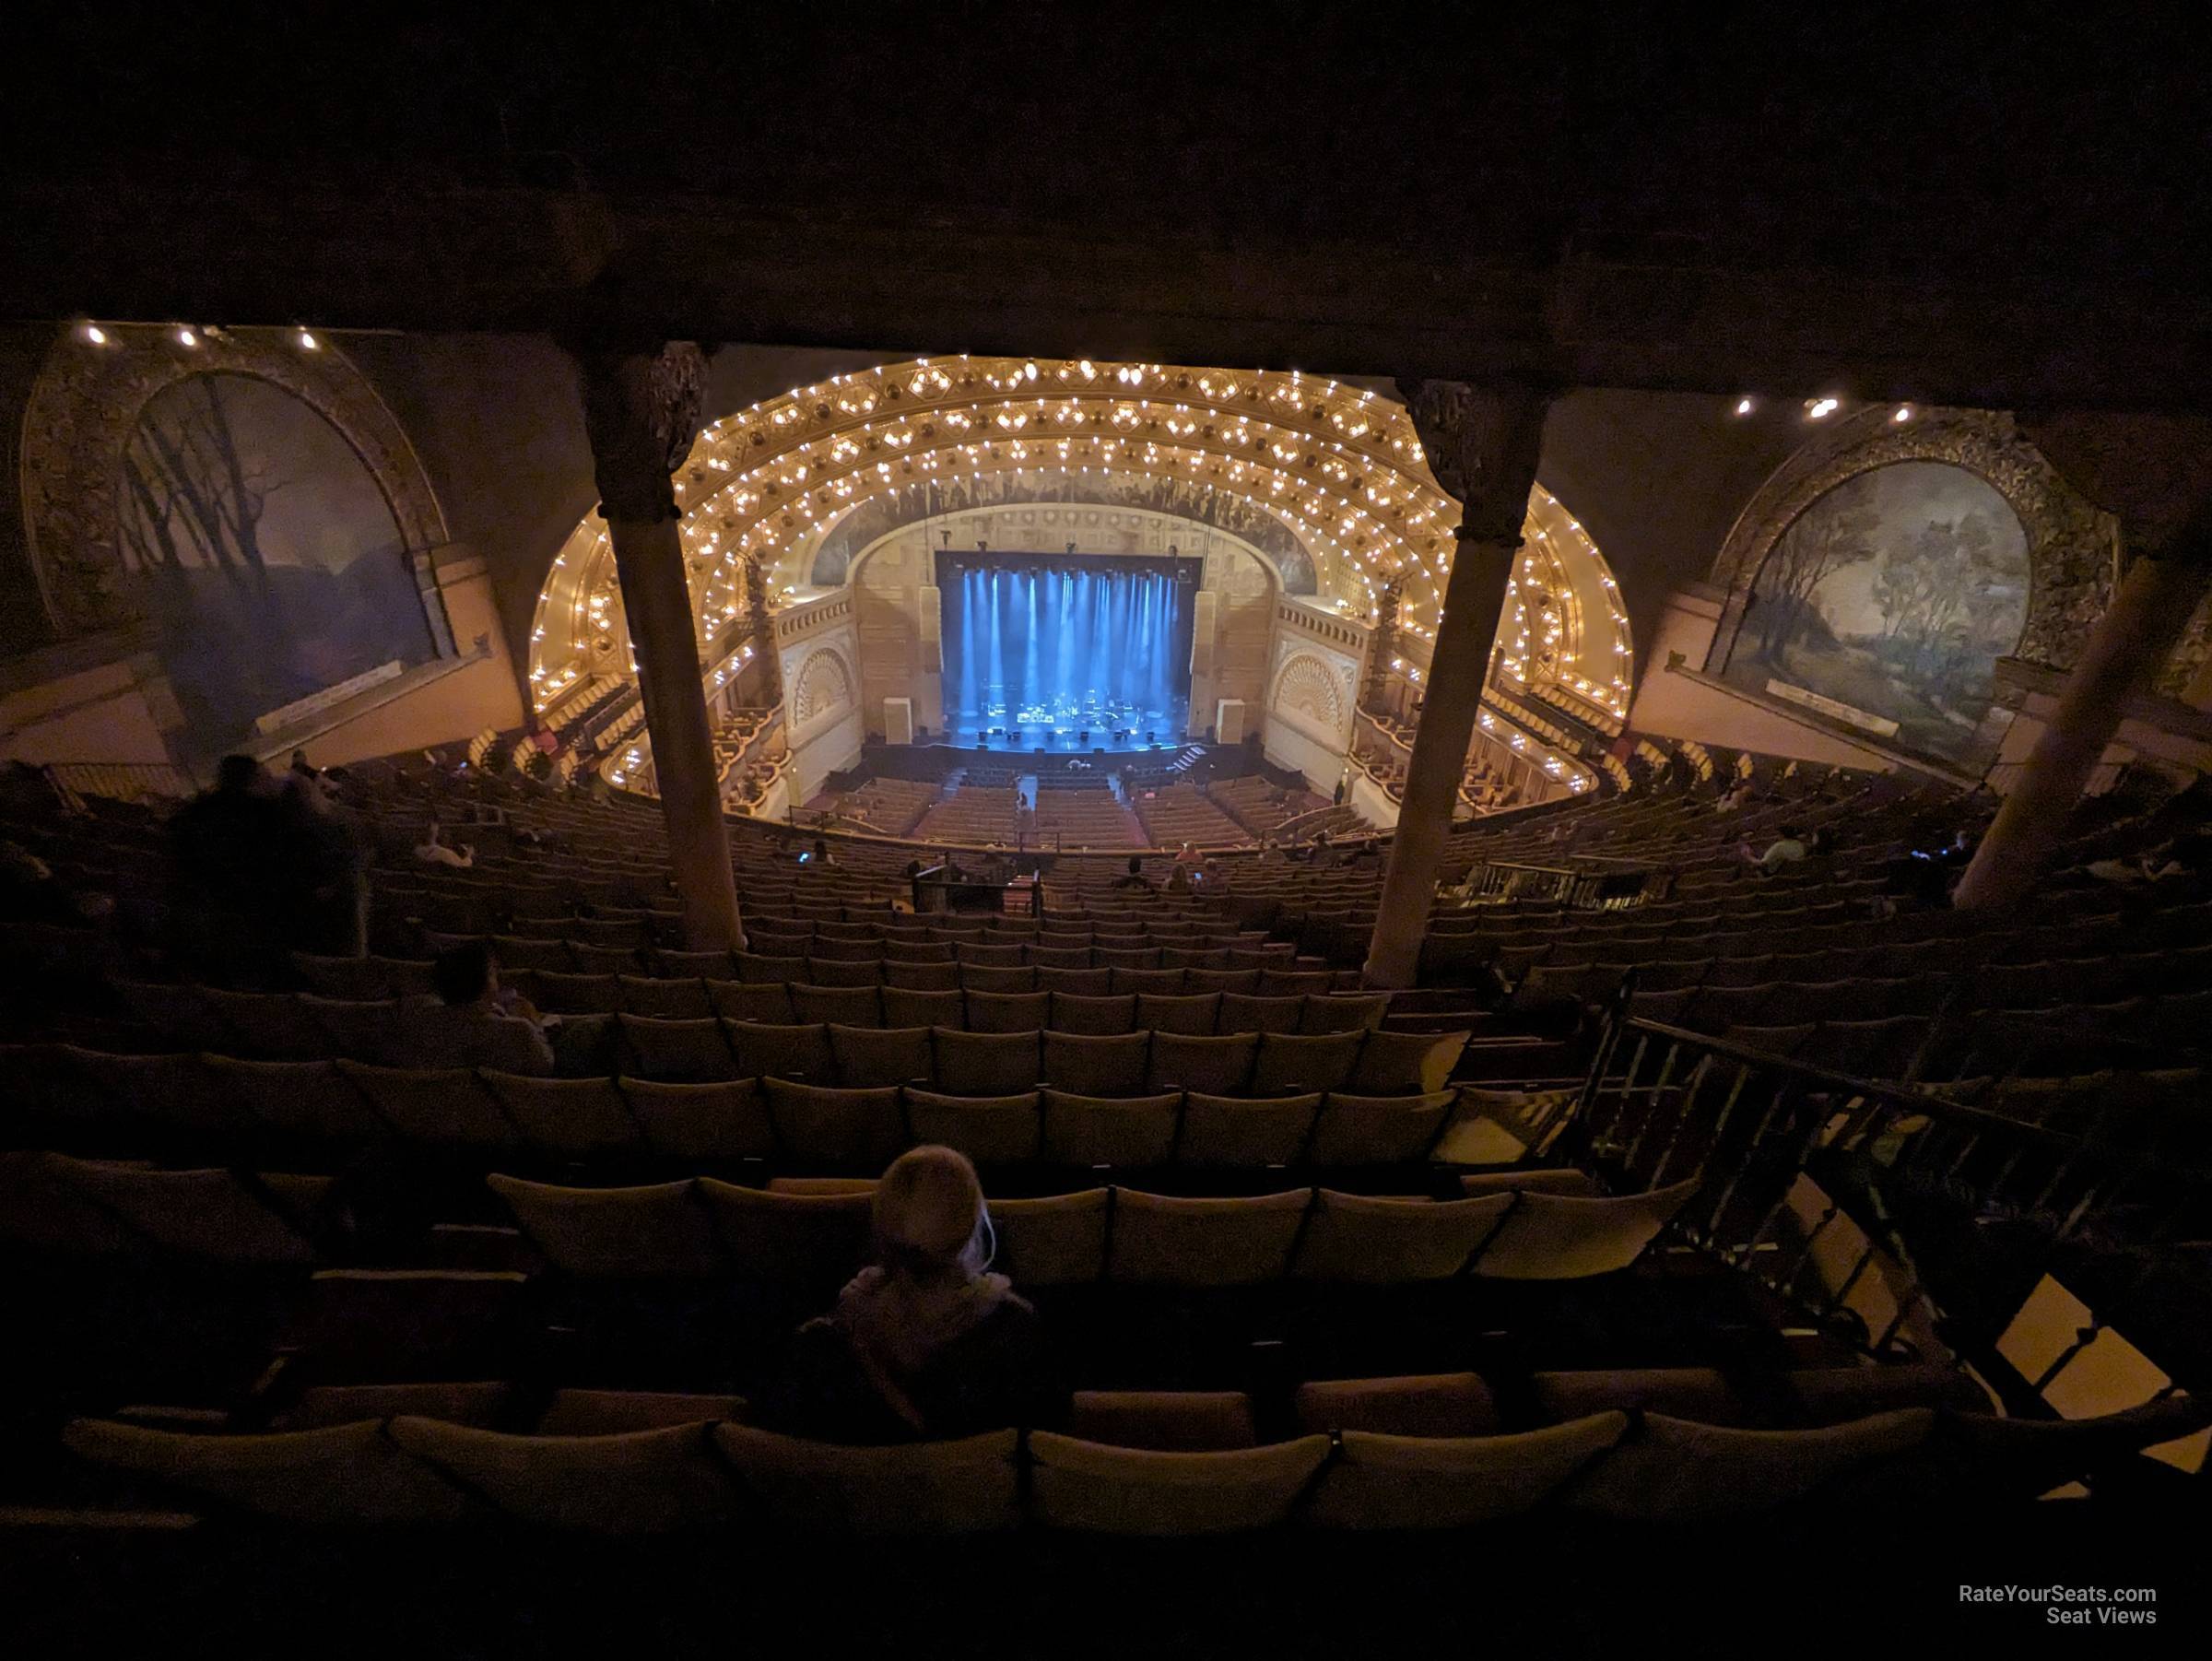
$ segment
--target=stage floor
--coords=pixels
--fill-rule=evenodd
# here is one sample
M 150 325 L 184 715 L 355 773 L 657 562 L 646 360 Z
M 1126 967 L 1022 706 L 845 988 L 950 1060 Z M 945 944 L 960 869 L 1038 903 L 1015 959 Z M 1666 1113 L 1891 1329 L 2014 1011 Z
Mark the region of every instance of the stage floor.
M 1037 722 L 1017 726 L 1009 715 L 989 715 L 976 710 L 948 713 L 948 727 L 939 741 L 946 745 L 1018 753 L 1041 750 L 1049 754 L 1083 755 L 1100 750 L 1112 754 L 1178 748 L 1191 740 L 1186 735 L 1188 700 L 1176 697 L 1165 710 L 1150 710 L 1121 718 L 1121 724 L 1087 728 L 1077 719 L 1064 718 L 1049 724 Z

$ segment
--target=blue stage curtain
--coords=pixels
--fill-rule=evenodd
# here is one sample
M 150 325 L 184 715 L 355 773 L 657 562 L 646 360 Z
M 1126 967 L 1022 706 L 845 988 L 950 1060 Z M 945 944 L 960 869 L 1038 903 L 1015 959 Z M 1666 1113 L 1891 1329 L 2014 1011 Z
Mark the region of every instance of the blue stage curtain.
M 1177 733 L 1188 698 L 1195 562 L 1128 561 L 992 556 L 987 561 L 948 555 L 940 572 L 946 684 L 951 696 L 947 724 L 955 728 L 1030 726 L 1041 742 L 1046 726 L 1068 731 L 1120 724 Z

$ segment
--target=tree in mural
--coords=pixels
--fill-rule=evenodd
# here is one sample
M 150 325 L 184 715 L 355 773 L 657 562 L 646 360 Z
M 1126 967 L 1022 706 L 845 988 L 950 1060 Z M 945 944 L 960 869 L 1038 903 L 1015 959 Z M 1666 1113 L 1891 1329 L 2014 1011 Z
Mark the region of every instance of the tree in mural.
M 185 383 L 188 401 L 136 426 L 124 455 L 124 480 L 130 510 L 121 516 L 125 570 L 176 578 L 194 569 L 216 571 L 241 587 L 249 584 L 265 602 L 269 593 L 269 571 L 257 534 L 271 496 L 288 482 L 248 465 L 241 454 L 217 377 L 204 375 Z
M 1878 650 L 1899 672 L 1925 686 L 1940 687 L 1990 630 L 1988 600 L 2010 574 L 1994 526 L 1982 513 L 1971 513 L 1954 523 L 1930 522 L 1884 549 L 1870 589 L 1884 619 Z
M 138 587 L 141 614 L 158 627 L 162 662 L 194 741 L 218 754 L 260 721 L 320 690 L 394 662 L 409 666 L 435 654 L 429 614 L 384 491 L 344 436 L 304 400 L 252 374 L 215 371 L 172 381 L 143 406 L 123 449 L 116 476 L 118 554 L 122 579 Z
M 1769 662 L 1781 664 L 1784 651 L 1805 635 L 1809 620 L 1818 613 L 1813 598 L 1824 581 L 1847 567 L 1866 562 L 1876 557 L 1877 515 L 1862 506 L 1820 502 L 1796 521 L 1777 543 L 1760 576 L 1756 594 L 1756 617 L 1759 626 L 1759 654 Z

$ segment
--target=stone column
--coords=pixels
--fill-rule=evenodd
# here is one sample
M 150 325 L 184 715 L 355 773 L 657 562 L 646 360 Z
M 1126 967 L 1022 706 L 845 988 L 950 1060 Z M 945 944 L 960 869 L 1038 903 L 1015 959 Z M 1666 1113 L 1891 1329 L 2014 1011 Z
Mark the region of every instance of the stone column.
M 2020 777 L 2008 794 L 1953 896 L 1959 910 L 2004 910 L 2029 900 L 2065 835 L 2070 813 L 2123 720 L 2130 699 L 2149 684 L 2212 584 L 2212 517 L 2200 513 L 2187 533 L 2155 555 L 2139 556 L 2128 569 L 2080 654 Z
M 780 655 L 776 647 L 773 618 L 765 576 L 766 554 L 757 551 L 745 556 L 742 566 L 748 620 L 748 635 L 759 666 L 757 683 L 763 690 L 765 702 L 771 706 L 782 700 Z
M 1363 978 L 1370 986 L 1396 989 L 1413 985 L 1434 890 L 1487 677 L 1491 645 L 1534 485 L 1549 394 L 1523 390 L 1490 392 L 1447 381 L 1400 383 L 1432 472 L 1443 489 L 1461 502 L 1462 514 L 1403 799 Z
M 576 348 L 601 513 L 607 523 L 637 669 L 668 839 L 672 869 L 683 904 L 688 943 L 693 949 L 744 947 L 719 786 L 672 477 L 688 453 L 697 429 L 705 360 L 695 344 L 672 342 L 645 351 L 586 345 Z
M 2063 841 L 2070 813 L 2137 693 L 2150 685 L 2212 583 L 2212 420 L 2203 417 L 2067 411 L 2021 418 L 2020 429 L 2077 489 L 2118 521 L 2124 539 L 2138 551 L 2085 644 L 2020 777 L 2006 798 L 1952 899 L 1959 909 L 2002 910 L 2028 900 Z
M 1391 661 L 1397 652 L 1404 578 L 1394 573 L 1384 583 L 1379 595 L 1379 615 L 1371 641 L 1371 654 L 1359 701 L 1359 707 L 1371 713 L 1397 713 L 1394 709 L 1385 711 L 1383 695 L 1391 674 Z

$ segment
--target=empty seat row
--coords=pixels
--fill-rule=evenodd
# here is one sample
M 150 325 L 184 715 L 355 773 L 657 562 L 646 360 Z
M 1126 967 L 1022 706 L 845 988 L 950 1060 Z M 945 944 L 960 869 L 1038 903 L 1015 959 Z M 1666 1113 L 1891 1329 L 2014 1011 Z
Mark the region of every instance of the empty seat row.
M 2022 1501 L 2204 1422 L 2200 1404 L 2183 1397 L 2103 1419 L 2044 1423 L 1916 1406 L 1802 1430 L 1745 1430 L 1614 1408 L 1521 1433 L 1430 1436 L 1347 1429 L 1259 1446 L 1189 1451 L 1128 1447 L 1057 1432 L 1006 1430 L 948 1442 L 862 1448 L 806 1442 L 719 1417 L 594 1434 L 514 1434 L 414 1415 L 245 1436 L 183 1432 L 112 1420 L 76 1420 L 65 1430 L 65 1445 L 92 1464 L 223 1508 L 300 1526 L 449 1526 L 498 1520 L 604 1535 L 648 1535 L 734 1526 L 799 1536 L 993 1534 L 1031 1524 L 1093 1534 L 1167 1537 L 1232 1533 L 1293 1524 L 1326 1530 L 1454 1529 L 1504 1522 L 1538 1509 L 1647 1526 L 1748 1519 L 1797 1505 L 1961 1510 Z M 669 1411 L 712 1414 L 713 1398 L 688 1398 Z
M 1515 1148 L 1481 1136 L 1483 1108 L 1456 1109 L 1452 1090 L 1393 1094 L 1288 1090 L 1263 1096 L 1146 1087 L 1133 1066 L 1128 1091 L 1075 1091 L 1035 1085 L 967 1091 L 895 1085 L 844 1087 L 777 1078 L 667 1082 L 634 1075 L 550 1079 L 477 1069 L 402 1069 L 344 1062 L 257 1062 L 194 1055 L 114 1055 L 61 1046 L 21 1046 L 0 1058 L 17 1070 L 18 1114 L 0 1123 L 0 1140 L 24 1149 L 58 1145 L 83 1153 L 142 1153 L 148 1134 L 197 1158 L 312 1149 L 334 1162 L 382 1148 L 449 1159 L 507 1154 L 562 1162 L 595 1159 L 715 1164 L 763 1159 L 803 1169 L 877 1168 L 916 1141 L 945 1141 L 983 1165 L 1045 1163 L 1135 1168 L 1172 1163 L 1235 1168 L 1382 1166 L 1432 1159 L 1471 1165 L 1510 1160 Z
M 1467 1031 L 1397 1032 L 1374 1030 L 1310 1032 L 1067 1031 L 1030 1027 L 981 1031 L 942 1026 L 886 1027 L 722 1019 L 667 1019 L 621 1015 L 574 1018 L 554 1034 L 562 1074 L 570 1076 L 631 1074 L 670 1083 L 772 1076 L 811 1083 L 866 1087 L 916 1083 L 959 1094 L 996 1095 L 1046 1085 L 1091 1094 L 1127 1095 L 1186 1089 L 1218 1094 L 1273 1095 L 1330 1089 L 1373 1094 L 1415 1094 L 1441 1089 L 1468 1043 Z M 290 1064 L 315 1066 L 334 1045 Z M 396 1043 L 380 1054 L 406 1053 Z
M 1329 994 L 1319 988 L 1268 996 L 1232 992 L 912 991 L 896 988 L 702 981 L 634 981 L 625 976 L 519 976 L 517 985 L 545 1015 L 582 1016 L 611 1014 L 670 1020 L 712 1019 L 788 1025 L 830 1022 L 865 1028 L 941 1028 L 987 1032 L 1051 1029 L 1077 1034 L 1113 1035 L 1151 1030 L 1196 1036 L 1263 1032 L 1324 1034 L 1379 1027 L 1391 1008 L 1388 995 Z M 138 1023 L 160 1039 L 180 1047 L 276 1060 L 337 1055 L 404 1066 L 410 1060 L 410 1025 L 427 1005 L 411 1000 L 359 1000 L 151 983 L 124 983 L 122 993 Z
M 1560 1191 L 1540 1175 L 1533 1186 L 1493 1185 L 1453 1200 L 1364 1196 L 1306 1187 L 1257 1196 L 1189 1199 L 1118 1187 L 991 1203 L 1000 1266 L 1021 1287 L 1048 1289 L 1101 1282 L 1185 1287 L 1244 1287 L 1292 1278 L 1324 1283 L 1397 1285 L 1452 1279 L 1465 1273 L 1497 1280 L 1581 1279 L 1627 1269 L 1698 1188 L 1698 1179 L 1622 1198 Z M 868 1184 L 780 1183 L 759 1190 L 710 1179 L 608 1189 L 571 1188 L 495 1174 L 488 1180 L 551 1265 L 579 1280 L 735 1278 L 833 1284 L 866 1261 L 873 1195 Z

